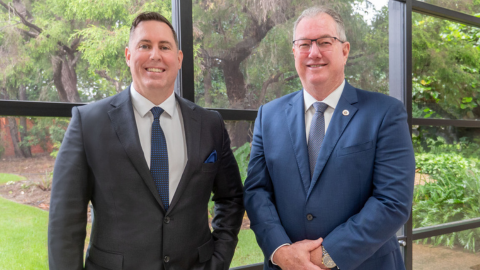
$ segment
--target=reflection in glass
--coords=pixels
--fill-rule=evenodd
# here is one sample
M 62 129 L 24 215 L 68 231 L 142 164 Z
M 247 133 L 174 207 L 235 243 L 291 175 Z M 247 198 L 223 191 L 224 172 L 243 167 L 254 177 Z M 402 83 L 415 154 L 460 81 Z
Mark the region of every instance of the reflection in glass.
M 469 235 L 477 235 L 477 245 L 478 243 L 478 237 L 480 234 L 480 228 L 463 231 L 436 237 L 436 239 L 446 239 L 436 246 L 431 239 L 420 240 L 413 244 L 413 270 L 427 270 L 450 269 L 474 269 L 472 270 L 480 269 L 480 256 L 478 256 L 478 246 L 476 254 L 463 248 L 467 241 L 468 243 Z M 460 243 L 452 245 L 445 244 L 449 239 L 453 239 L 455 238 L 464 239 L 465 243 Z
M 423 227 L 480 217 L 480 129 L 451 127 L 419 126 L 413 126 L 413 140 L 417 169 L 415 177 L 415 185 L 412 218 L 414 228 Z
M 459 119 L 473 120 L 480 119 L 480 105 L 479 101 L 480 87 L 480 29 L 436 18 L 414 13 L 413 20 L 413 118 L 422 118 Z
M 438 6 L 455 11 L 465 13 L 469 15 L 474 15 L 480 13 L 480 4 L 478 1 L 464 0 L 419 0 L 419 1 Z
M 193 6 L 193 19 L 195 79 L 195 100 L 199 105 L 212 108 L 256 109 L 261 105 L 274 99 L 301 89 L 301 84 L 296 72 L 292 52 L 292 28 L 297 16 L 305 9 L 318 3 L 310 0 L 294 1 L 289 0 L 275 1 L 238 1 L 228 0 L 221 3 L 206 1 L 194 1 Z M 367 6 L 361 1 L 343 0 L 333 6 L 345 20 L 347 40 L 351 43 L 350 57 L 346 67 L 346 78 L 354 86 L 376 92 L 388 93 L 388 0 L 371 1 Z

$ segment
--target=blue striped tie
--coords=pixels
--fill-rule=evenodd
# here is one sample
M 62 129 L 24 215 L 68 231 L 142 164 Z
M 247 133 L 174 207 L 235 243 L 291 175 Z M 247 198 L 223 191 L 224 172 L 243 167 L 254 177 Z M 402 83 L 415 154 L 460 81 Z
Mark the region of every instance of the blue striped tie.
M 150 171 L 160 197 L 165 209 L 168 210 L 169 204 L 169 174 L 168 155 L 166 141 L 165 136 L 159 122 L 160 115 L 165 111 L 159 107 L 153 107 L 151 111 L 154 117 L 154 120 L 152 124 L 151 143 L 151 156 Z
M 316 111 L 312 119 L 310 128 L 308 144 L 308 152 L 309 156 L 310 172 L 312 178 L 314 171 L 316 163 L 320 150 L 325 134 L 325 126 L 324 113 L 328 106 L 327 104 L 320 102 L 314 102 L 313 105 Z

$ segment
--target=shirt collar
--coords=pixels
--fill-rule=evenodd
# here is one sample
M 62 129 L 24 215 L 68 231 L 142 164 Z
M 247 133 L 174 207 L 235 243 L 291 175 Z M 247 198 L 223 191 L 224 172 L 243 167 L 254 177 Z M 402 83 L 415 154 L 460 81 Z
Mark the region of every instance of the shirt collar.
M 132 82 L 130 89 L 131 96 L 134 109 L 139 113 L 141 117 L 145 117 L 145 116 L 152 108 L 156 106 L 156 105 L 136 91 Z M 173 117 L 176 112 L 176 102 L 175 95 L 172 91 L 171 97 L 170 95 L 163 103 L 157 106 L 161 108 L 170 116 Z
M 341 96 L 342 95 L 345 84 L 345 80 L 343 80 L 342 84 L 325 98 L 322 102 L 327 104 L 331 108 L 335 109 Z M 312 103 L 318 102 L 315 98 L 308 93 L 305 89 L 303 89 L 304 97 L 305 112 L 307 112 L 309 108 L 314 104 Z

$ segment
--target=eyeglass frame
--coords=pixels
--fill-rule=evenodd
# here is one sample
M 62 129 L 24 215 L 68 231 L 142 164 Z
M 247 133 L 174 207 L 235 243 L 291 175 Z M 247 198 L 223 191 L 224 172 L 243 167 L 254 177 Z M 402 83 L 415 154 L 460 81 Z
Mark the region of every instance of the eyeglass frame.
M 293 40 L 292 42 L 293 46 L 295 46 L 295 42 L 298 41 L 306 40 L 310 40 L 313 44 L 314 41 L 316 45 L 320 50 L 319 43 L 318 45 L 317 40 L 325 38 L 333 38 L 333 39 L 338 41 L 342 44 L 343 44 L 347 41 L 342 41 L 342 40 L 336 37 L 324 36 L 325 37 L 321 37 L 316 39 L 301 39 Z M 312 47 L 311 46 L 308 52 L 310 52 Z

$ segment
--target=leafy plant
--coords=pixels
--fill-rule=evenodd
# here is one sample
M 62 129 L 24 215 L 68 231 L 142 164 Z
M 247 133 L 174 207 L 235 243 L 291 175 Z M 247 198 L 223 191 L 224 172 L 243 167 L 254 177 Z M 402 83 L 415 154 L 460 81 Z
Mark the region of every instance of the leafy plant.
M 458 153 L 451 151 L 451 146 L 446 147 L 442 146 L 444 153 L 438 153 L 438 147 L 431 153 L 424 153 L 416 154 L 417 172 L 429 176 L 431 180 L 416 185 L 414 192 L 413 210 L 412 215 L 414 228 L 423 227 L 446 223 L 450 222 L 475 218 L 480 217 L 480 170 L 479 168 L 480 160 L 472 157 L 466 158 Z M 476 245 L 480 240 L 480 229 L 465 231 L 423 239 L 418 242 L 429 243 L 436 245 L 445 245 L 451 247 L 457 244 L 462 246 L 466 249 L 475 252 L 476 250 Z
M 249 141 L 234 151 L 234 155 L 238 165 L 243 184 L 247 176 L 248 165 L 249 161 L 250 149 L 250 144 Z
M 45 170 L 45 174 L 42 178 L 39 183 L 36 184 L 37 186 L 38 187 L 44 191 L 50 191 L 51 189 L 52 182 L 53 176 L 53 171 L 50 172 L 46 171 Z

